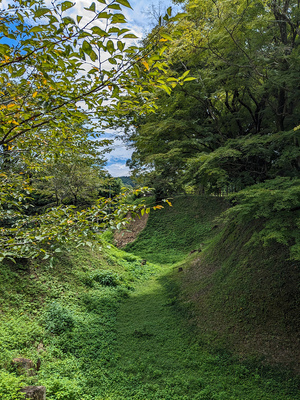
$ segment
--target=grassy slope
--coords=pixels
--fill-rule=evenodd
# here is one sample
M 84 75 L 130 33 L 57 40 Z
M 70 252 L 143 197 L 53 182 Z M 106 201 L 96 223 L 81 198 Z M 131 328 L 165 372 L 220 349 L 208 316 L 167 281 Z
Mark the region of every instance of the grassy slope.
M 47 400 L 95 400 L 102 385 L 105 385 L 105 372 L 108 364 L 113 357 L 113 346 L 116 335 L 115 328 L 117 312 L 120 302 L 126 298 L 133 289 L 135 282 L 143 280 L 156 273 L 157 268 L 150 265 L 141 267 L 141 261 L 136 257 L 103 245 L 101 251 L 88 249 L 73 249 L 70 253 L 62 254 L 56 259 L 54 268 L 50 268 L 46 263 L 38 262 L 25 264 L 1 264 L 0 275 L 0 400 L 14 400 L 19 398 L 18 387 L 29 385 L 45 385 L 47 389 Z M 18 376 L 11 365 L 12 359 L 17 357 L 29 358 L 35 362 L 41 358 L 41 368 L 37 376 L 31 377 Z
M 184 264 L 184 277 L 180 282 L 183 299 L 189 302 L 192 319 L 204 337 L 215 344 L 226 346 L 242 357 L 251 355 L 268 363 L 287 366 L 300 373 L 300 288 L 299 284 L 300 272 L 300 263 L 288 260 L 289 254 L 287 248 L 276 243 L 272 243 L 267 247 L 257 244 L 249 244 L 251 234 L 260 230 L 262 225 L 260 221 L 253 221 L 246 226 L 242 225 L 230 225 L 212 241 L 202 256 Z
M 115 348 L 117 359 L 110 366 L 108 375 L 110 379 L 102 398 L 112 400 L 128 400 L 132 399 L 145 400 L 290 400 L 300 399 L 299 382 L 290 380 L 288 376 L 264 369 L 258 366 L 239 362 L 228 352 L 221 349 L 210 351 L 199 342 L 198 338 L 189 331 L 185 323 L 185 318 L 176 306 L 177 286 L 173 284 L 169 277 L 172 267 L 164 267 L 159 276 L 148 280 L 146 285 L 140 285 L 127 301 L 122 303 L 118 317 L 116 328 L 117 332 Z
M 189 314 L 189 330 L 195 326 L 197 341 L 207 349 L 212 349 L 230 354 L 233 350 L 233 358 L 229 362 L 239 368 L 234 360 L 237 353 L 244 360 L 254 355 L 254 361 L 252 368 L 264 377 L 261 381 L 262 386 L 268 382 L 270 392 L 275 399 L 273 389 L 278 392 L 281 386 L 280 377 L 285 374 L 284 369 L 263 369 L 256 355 L 273 355 L 273 360 L 278 363 L 288 361 L 289 357 L 280 350 L 285 349 L 288 341 L 290 346 L 297 335 L 296 328 L 298 320 L 297 294 L 297 270 L 294 264 L 286 261 L 287 251 L 276 244 L 269 248 L 253 248 L 245 246 L 254 230 L 260 229 L 256 225 L 240 227 L 231 226 L 223 232 L 218 229 L 211 231 L 211 227 L 214 226 L 213 217 L 218 215 L 226 206 L 222 199 L 192 197 L 175 199 L 173 208 L 167 208 L 161 213 L 151 214 L 146 229 L 141 233 L 136 242 L 126 248 L 145 258 L 159 262 L 177 262 L 177 267 L 167 272 L 168 280 L 179 288 L 173 303 L 180 306 L 185 316 Z M 199 248 L 199 243 L 204 241 L 208 248 L 200 255 L 196 253 L 183 259 L 192 248 Z M 268 398 L 266 392 L 258 397 L 253 387 L 250 391 L 249 398 Z M 299 392 L 297 388 L 291 397 L 280 393 L 279 398 L 299 399 Z M 237 390 L 232 398 L 237 399 L 247 398 L 245 394 Z M 281 331 L 291 335 L 277 336 L 280 332 L 274 328 L 281 324 Z M 293 362 L 297 358 L 295 344 Z M 178 267 L 184 268 L 182 273 L 177 272 Z M 289 276 L 296 283 L 291 286 Z M 271 363 L 272 357 L 265 357 Z M 213 368 L 209 368 L 210 374 L 213 374 Z M 182 302 L 176 301 L 179 295 Z M 270 346 L 272 339 L 274 345 Z
M 213 219 L 226 209 L 226 204 L 221 198 L 213 197 L 202 198 L 198 196 L 183 196 L 172 200 L 173 208 L 166 205 L 164 209 L 156 212 L 152 212 L 147 224 L 147 228 L 143 230 L 136 241 L 126 246 L 126 251 L 135 253 L 152 262 L 163 263 L 175 263 L 185 258 L 190 251 L 201 248 L 201 243 L 208 240 L 211 236 L 211 230 L 214 224 Z
M 200 199 L 193 198 L 174 200 L 174 208 L 166 208 L 163 212 L 151 213 L 150 222 L 144 233 L 148 233 L 147 252 L 143 254 L 143 245 L 135 244 L 137 253 L 148 260 L 143 267 L 139 257 L 102 244 L 102 250 L 78 249 L 66 254 L 61 254 L 52 270 L 44 263 L 0 265 L 0 400 L 16 400 L 18 387 L 30 384 L 45 385 L 47 389 L 47 400 L 146 400 L 150 399 L 181 400 L 191 399 L 206 400 L 300 400 L 299 382 L 275 371 L 262 368 L 257 364 L 239 363 L 222 345 L 217 349 L 213 341 L 212 351 L 207 344 L 207 339 L 212 340 L 211 331 L 199 334 L 186 324 L 186 311 L 198 310 L 195 305 L 185 308 L 178 301 L 181 277 L 184 277 L 185 302 L 197 286 L 194 280 L 188 284 L 190 268 L 180 273 L 170 264 L 160 266 L 150 265 L 149 260 L 180 261 L 182 266 L 186 266 L 183 256 L 208 237 L 209 227 L 213 225 L 212 219 L 224 206 L 220 199 Z M 42 360 L 41 368 L 37 376 L 24 378 L 13 371 L 10 364 L 12 359 L 19 356 Z M 166 229 L 159 233 L 159 242 L 155 238 L 158 216 L 161 223 Z M 177 236 L 180 250 L 176 252 L 174 245 Z M 169 236 L 172 225 L 177 219 L 177 211 L 179 221 L 172 228 L 173 235 Z M 215 308 L 220 307 L 214 295 Z M 194 254 L 186 259 L 192 261 Z

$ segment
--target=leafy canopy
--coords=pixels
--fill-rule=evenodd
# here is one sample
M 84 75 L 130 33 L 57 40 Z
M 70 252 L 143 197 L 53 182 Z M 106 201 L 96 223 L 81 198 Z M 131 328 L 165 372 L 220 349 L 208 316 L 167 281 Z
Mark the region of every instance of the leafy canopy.
M 288 213 L 295 195 L 299 193 L 300 153 L 299 118 L 300 104 L 299 81 L 300 49 L 299 22 L 300 9 L 298 1 L 268 1 L 244 0 L 240 1 L 188 0 L 185 4 L 185 17 L 174 26 L 166 28 L 174 39 L 165 51 L 168 81 L 174 84 L 190 71 L 186 77 L 184 85 L 178 85 L 168 94 L 160 88 L 155 88 L 155 113 L 142 115 L 134 112 L 127 115 L 124 124 L 126 129 L 125 139 L 135 148 L 129 164 L 135 174 L 145 183 L 152 182 L 159 197 L 180 191 L 187 185 L 201 192 L 220 194 L 246 190 L 249 195 L 243 203 L 244 212 L 248 201 L 253 205 L 252 199 L 253 191 L 257 191 L 259 200 L 271 219 L 275 217 L 272 206 L 267 199 L 275 194 L 288 200 L 283 203 Z M 277 177 L 289 183 L 285 189 L 280 186 L 281 196 L 277 191 Z M 273 225 L 274 239 L 280 236 L 279 218 Z M 293 230 L 297 228 L 299 209 L 293 211 Z M 298 244 L 300 239 L 291 234 L 289 245 Z M 281 214 L 281 223 L 287 225 L 286 214 Z M 240 202 L 243 197 L 237 196 Z
M 119 0 L 92 2 L 86 9 L 85 15 L 73 16 L 76 4 L 70 1 L 54 2 L 49 6 L 41 0 L 18 0 L 10 4 L 2 4 L 0 11 L 0 140 L 1 154 L 0 237 L 1 257 L 34 257 L 44 253 L 46 258 L 59 249 L 58 243 L 66 243 L 71 240 L 88 244 L 95 230 L 122 223 L 127 210 L 134 207 L 126 204 L 125 194 L 113 199 L 98 199 L 90 209 L 80 210 L 70 206 L 53 207 L 41 214 L 31 209 L 31 198 L 34 194 L 34 183 L 38 173 L 53 180 L 59 166 L 71 166 L 66 161 L 71 153 L 75 159 L 81 158 L 81 165 L 87 162 L 87 158 L 83 161 L 82 157 L 95 157 L 85 172 L 85 181 L 95 175 L 96 154 L 90 149 L 91 139 L 97 144 L 107 146 L 108 142 L 99 140 L 108 108 L 117 110 L 117 106 L 129 91 L 133 97 L 149 90 L 164 73 L 161 63 L 164 54 L 155 54 L 155 45 L 146 43 L 140 48 L 131 43 L 136 37 L 123 25 L 126 21 L 121 9 L 131 7 L 127 0 Z M 134 84 L 135 65 L 140 62 L 147 63 L 149 69 L 156 74 L 149 85 L 147 81 Z M 68 186 L 76 198 L 75 187 L 79 188 L 79 178 L 73 173 L 74 182 Z M 151 100 L 143 104 L 143 110 L 151 109 Z M 155 41 L 159 42 L 161 38 L 158 30 Z M 133 99 L 128 105 L 134 107 Z

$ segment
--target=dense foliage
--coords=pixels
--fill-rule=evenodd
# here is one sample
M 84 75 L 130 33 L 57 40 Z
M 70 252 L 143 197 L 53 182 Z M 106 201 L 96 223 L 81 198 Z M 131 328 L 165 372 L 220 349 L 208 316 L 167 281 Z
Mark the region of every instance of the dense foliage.
M 124 27 L 126 20 L 122 12 L 122 7 L 131 7 L 127 0 L 100 1 L 89 5 L 82 15 L 76 15 L 78 7 L 70 1 L 55 2 L 50 5 L 37 0 L 11 2 L 2 4 L 0 11 L 0 116 L 1 120 L 0 137 L 0 258 L 35 257 L 42 253 L 48 257 L 58 244 L 74 240 L 84 244 L 96 229 L 102 229 L 114 221 L 119 223 L 131 207 L 124 208 L 125 203 L 124 196 L 120 195 L 121 204 L 111 199 L 99 199 L 101 189 L 106 190 L 103 175 L 104 153 L 111 141 L 99 139 L 104 128 L 107 109 L 113 109 L 117 118 L 119 102 L 129 93 L 133 98 L 143 93 L 147 97 L 152 87 L 161 86 L 163 81 L 159 79 L 164 73 L 162 52 L 156 54 L 156 44 L 162 39 L 160 29 L 153 35 L 150 42 L 138 47 L 132 41 L 137 37 Z M 145 63 L 154 75 L 150 80 L 144 79 L 138 84 L 133 84 L 132 78 L 137 72 L 136 63 Z M 150 99 L 138 108 L 144 112 L 152 108 Z M 136 109 L 135 100 L 128 101 L 127 105 Z M 83 205 L 92 205 L 92 209 L 82 210 Z M 166 18 L 171 24 L 170 11 Z M 119 188 L 114 194 L 120 194 Z
M 287 227 L 286 213 L 290 212 L 294 232 L 299 226 L 299 209 L 294 205 L 300 202 L 299 174 L 300 170 L 299 101 L 299 16 L 300 10 L 298 1 L 238 1 L 234 2 L 189 0 L 185 4 L 186 17 L 171 32 L 174 38 L 172 45 L 168 50 L 168 61 L 169 73 L 177 78 L 188 72 L 196 79 L 183 85 L 177 85 L 170 94 L 156 89 L 156 112 L 149 115 L 136 115 L 132 113 L 127 119 L 128 126 L 126 137 L 135 149 L 129 164 L 136 176 L 140 176 L 141 180 L 156 188 L 158 198 L 181 191 L 187 186 L 201 193 L 227 194 L 244 190 L 242 197 L 251 203 L 254 191 L 258 191 L 260 206 L 270 218 L 274 210 L 268 197 L 278 197 L 282 186 L 277 186 L 279 176 L 285 188 L 282 192 L 281 214 L 276 216 L 277 223 L 273 220 L 273 238 L 279 238 L 277 232 L 280 220 Z M 249 216 L 253 216 L 252 206 L 248 206 Z M 293 233 L 290 244 L 295 244 L 295 237 Z M 177 83 L 171 76 L 168 81 Z M 135 127 L 129 126 L 133 122 Z
M 152 238 L 148 236 L 147 261 L 145 265 L 142 258 L 117 249 L 105 242 L 102 234 L 94 248 L 73 248 L 71 253 L 59 253 L 53 268 L 38 260 L 14 264 L 8 261 L 0 262 L 0 398 L 4 400 L 23 400 L 24 396 L 20 395 L 19 388 L 27 385 L 46 386 L 47 400 L 190 400 L 230 400 L 234 399 L 253 400 L 300 400 L 299 380 L 283 369 L 263 367 L 257 360 L 241 361 L 241 357 L 235 357 L 228 348 L 228 338 L 220 344 L 215 329 L 211 336 L 201 335 L 187 323 L 187 316 L 192 302 L 187 298 L 179 301 L 178 281 L 189 274 L 179 272 L 172 264 L 160 266 L 151 263 L 150 258 L 165 262 L 177 260 L 189 252 L 196 231 L 194 217 L 198 211 L 198 225 L 204 225 L 197 237 L 207 243 L 208 226 L 214 224 L 213 219 L 222 209 L 222 199 L 202 198 L 197 197 L 175 199 L 173 207 L 165 208 L 160 215 L 161 225 L 168 228 L 161 232 L 161 245 L 155 239 L 155 223 L 146 227 Z M 206 311 L 212 310 L 210 317 L 223 327 L 223 319 L 218 316 L 229 308 L 233 310 L 232 315 L 244 327 L 251 318 L 245 306 L 245 293 L 240 293 L 240 288 L 247 285 L 246 295 L 250 297 L 251 311 L 262 304 L 261 313 L 267 320 L 270 315 L 265 293 L 257 292 L 257 296 L 264 300 L 255 305 L 250 295 L 257 286 L 249 283 L 249 269 L 240 268 L 237 293 L 233 287 L 230 299 L 234 301 L 221 301 L 217 310 L 210 304 Z M 28 358 L 36 364 L 40 358 L 40 369 L 35 376 L 18 375 L 11 367 L 11 359 L 22 356 Z M 215 271 L 215 267 L 188 280 L 191 291 L 196 285 L 193 300 L 210 293 L 211 283 L 208 290 L 201 290 L 211 270 Z M 287 300 L 280 297 L 286 288 L 281 288 L 280 294 L 272 297 L 276 322 L 287 323 L 285 331 L 290 332 L 289 320 L 285 314 L 278 313 L 278 305 Z M 262 261 L 272 265 L 272 260 L 262 260 L 260 253 L 256 253 L 258 263 L 253 263 L 253 275 L 258 272 Z M 192 319 L 199 318 L 203 329 L 209 328 L 203 313 L 193 314 Z M 196 262 L 200 253 L 194 253 L 178 265 L 185 269 L 185 262 Z M 178 255 L 174 250 L 168 259 L 167 249 L 174 246 L 174 235 L 179 241 Z M 266 340 L 278 342 L 278 331 L 272 330 Z M 253 350 L 257 350 L 257 332 L 253 328 L 252 333 Z M 282 265 L 273 285 L 281 282 L 284 269 Z M 239 333 L 242 341 L 249 335 L 249 328 Z M 237 252 L 235 241 L 230 241 L 229 255 L 234 247 Z M 289 342 L 282 340 L 280 349 L 284 349 L 284 353 Z M 229 268 L 231 273 L 242 265 L 236 261 L 234 267 Z M 220 278 L 223 288 L 228 286 L 223 274 Z M 149 219 L 157 220 L 159 213 L 151 213 Z M 289 309 L 299 318 L 298 307 Z M 184 201 L 188 217 L 183 216 L 182 208 Z M 222 289 L 216 298 L 224 300 Z M 135 249 L 141 254 L 143 243 Z M 221 254 L 210 249 L 216 258 Z M 274 349 L 274 357 L 278 357 L 278 349 Z M 209 233 L 213 235 L 219 231 L 215 229 Z M 295 340 L 291 345 L 295 350 Z M 227 240 L 222 246 L 228 246 Z

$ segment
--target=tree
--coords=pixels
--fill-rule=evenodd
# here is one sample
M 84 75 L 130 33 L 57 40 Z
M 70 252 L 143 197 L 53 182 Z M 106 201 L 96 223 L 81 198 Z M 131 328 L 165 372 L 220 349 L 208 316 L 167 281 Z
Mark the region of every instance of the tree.
M 49 207 L 49 203 L 53 205 L 72 204 L 75 206 L 93 205 L 99 196 L 99 192 L 104 185 L 105 177 L 104 171 L 99 170 L 96 166 L 92 165 L 89 161 L 81 157 L 72 157 L 72 159 L 65 159 L 49 165 L 45 169 L 41 171 L 40 178 L 33 182 L 33 187 L 37 188 L 37 195 L 40 196 L 40 195 L 48 197 L 48 202 L 47 206 Z M 53 197 L 55 200 L 54 204 L 53 203 Z
M 105 102 L 115 109 L 125 93 L 142 93 L 144 89 L 142 83 L 133 86 L 132 79 L 134 72 L 127 74 L 139 60 L 153 57 L 155 52 L 153 44 L 139 48 L 127 42 L 136 37 L 121 25 L 126 21 L 121 7 L 131 7 L 127 0 L 113 0 L 107 3 L 101 0 L 97 4 L 93 2 L 85 9 L 91 17 L 82 16 L 70 17 L 70 13 L 75 4 L 69 1 L 54 3 L 48 8 L 42 0 L 17 0 L 13 4 L 3 5 L 0 11 L 0 112 L 1 180 L 0 233 L 1 259 L 8 257 L 34 257 L 44 253 L 49 256 L 47 248 L 53 252 L 60 242 L 66 243 L 70 240 L 85 243 L 93 234 L 91 227 L 95 221 L 101 221 L 100 229 L 108 225 L 123 222 L 123 216 L 130 207 L 124 203 L 123 198 L 100 200 L 90 209 L 78 211 L 72 207 L 53 208 L 42 214 L 31 214 L 27 212 L 33 191 L 32 182 L 37 170 L 42 171 L 51 165 L 56 168 L 62 167 L 61 158 L 80 151 L 89 144 L 91 137 L 98 138 L 97 127 L 103 128 L 103 117 L 106 111 Z M 151 69 L 159 76 L 163 74 L 158 55 Z M 108 205 L 112 200 L 120 212 L 110 213 Z M 68 186 L 76 200 L 74 185 Z M 144 111 L 151 106 L 150 101 L 143 105 Z M 78 178 L 73 168 L 72 176 Z M 75 125 L 86 129 L 74 129 Z M 160 40 L 159 31 L 155 40 Z
M 107 198 L 112 198 L 119 195 L 123 186 L 122 181 L 120 178 L 114 178 L 109 174 L 107 174 L 106 178 L 99 189 L 99 195 L 104 197 Z
M 179 178 L 206 186 L 210 190 L 225 188 L 237 190 L 279 175 L 297 176 L 299 172 L 299 133 L 293 129 L 298 125 L 299 100 L 297 79 L 298 73 L 298 16 L 299 10 L 297 2 L 289 1 L 282 4 L 276 1 L 270 6 L 264 1 L 258 2 L 250 1 L 231 4 L 209 0 L 200 3 L 196 0 L 191 0 L 186 5 L 187 17 L 176 26 L 175 38 L 168 50 L 168 64 L 170 73 L 179 78 L 190 70 L 195 80 L 182 86 L 177 85 L 169 97 L 160 90 L 156 90 L 156 113 L 149 115 L 132 115 L 131 119 L 136 129 L 127 129 L 127 138 L 135 148 L 132 164 L 160 170 L 164 167 L 170 171 L 169 180 L 175 175 L 170 165 L 177 170 Z
M 157 88 L 155 92 L 156 104 L 155 114 L 142 115 L 133 113 L 127 117 L 128 126 L 125 137 L 135 149 L 130 165 L 138 171 L 144 170 L 146 175 L 162 177 L 161 188 L 176 184 L 194 184 L 212 193 L 247 191 L 240 196 L 236 194 L 238 214 L 243 199 L 243 216 L 248 209 L 250 219 L 253 210 L 250 199 L 257 195 L 266 208 L 273 211 L 268 214 L 273 223 L 273 238 L 280 237 L 274 233 L 280 231 L 279 221 L 286 227 L 289 223 L 296 229 L 299 211 L 294 203 L 299 197 L 300 146 L 299 125 L 300 98 L 298 77 L 300 61 L 299 46 L 300 41 L 299 18 L 300 10 L 298 1 L 249 1 L 227 2 L 215 0 L 190 0 L 185 3 L 186 17 L 178 23 L 171 33 L 174 39 L 166 51 L 167 66 L 170 82 L 177 83 L 175 78 L 180 79 L 190 70 L 190 75 L 196 79 L 183 85 L 177 85 L 169 95 Z M 282 204 L 280 218 L 273 218 L 279 200 L 270 206 L 269 198 L 275 191 Z M 291 236 L 289 245 L 293 244 L 293 258 L 300 247 L 299 237 Z M 282 179 L 280 189 L 277 193 L 277 178 Z M 288 210 L 293 217 L 287 219 Z

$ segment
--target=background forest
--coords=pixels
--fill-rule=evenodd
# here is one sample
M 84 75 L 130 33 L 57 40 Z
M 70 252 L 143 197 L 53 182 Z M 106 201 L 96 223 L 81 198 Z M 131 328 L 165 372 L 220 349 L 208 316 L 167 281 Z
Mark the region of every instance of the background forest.
M 228 214 L 236 214 L 243 219 L 261 217 L 266 218 L 266 226 L 261 235 L 264 240 L 273 239 L 291 246 L 291 255 L 299 260 L 299 208 L 300 200 L 299 173 L 300 169 L 299 96 L 299 78 L 300 10 L 298 1 L 198 1 L 193 0 L 183 3 L 186 15 L 174 28 L 164 28 L 174 38 L 167 50 L 168 80 L 174 87 L 172 91 L 167 88 L 154 91 L 156 110 L 148 115 L 129 113 L 123 122 L 126 129 L 125 139 L 132 144 L 134 151 L 132 158 L 128 163 L 136 177 L 156 190 L 156 196 L 160 198 L 185 190 L 196 193 L 231 194 L 232 206 Z M 176 78 L 187 76 L 190 81 L 178 86 Z

